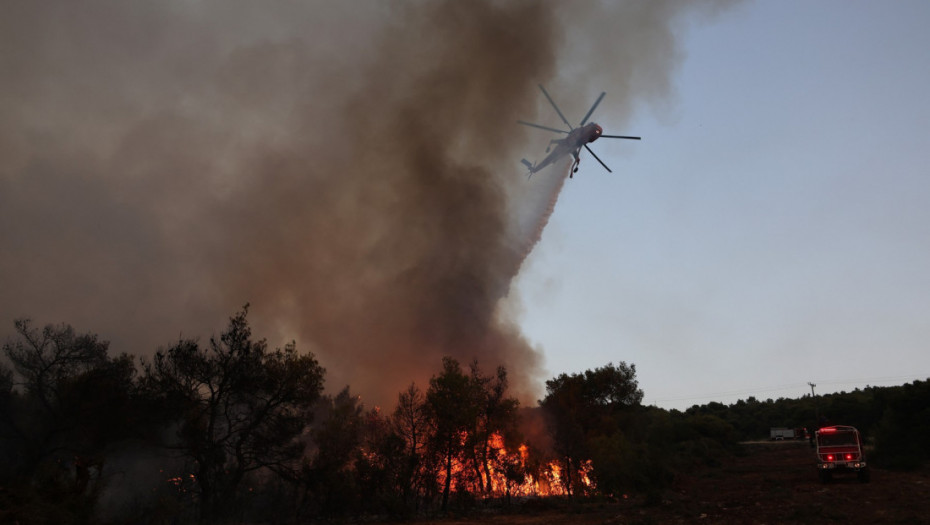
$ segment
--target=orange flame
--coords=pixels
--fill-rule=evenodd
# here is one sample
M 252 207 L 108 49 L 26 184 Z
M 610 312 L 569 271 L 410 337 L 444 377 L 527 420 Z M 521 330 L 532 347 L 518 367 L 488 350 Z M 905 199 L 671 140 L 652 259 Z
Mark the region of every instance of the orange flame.
M 503 437 L 498 432 L 489 435 L 486 471 L 484 466 L 466 465 L 459 459 L 453 460 L 451 487 L 453 491 L 467 491 L 486 497 L 519 496 L 560 496 L 569 494 L 565 484 L 563 469 L 557 461 L 552 461 L 534 468 L 530 461 L 529 447 L 523 443 L 514 451 L 509 451 L 505 446 Z M 573 476 L 580 481 L 581 488 L 587 492 L 595 489 L 595 485 L 589 475 L 593 468 L 591 461 L 585 461 Z M 437 480 L 441 486 L 445 481 L 445 472 L 440 472 Z M 482 485 L 486 480 L 487 486 L 482 494 Z M 463 442 L 468 437 L 464 435 Z

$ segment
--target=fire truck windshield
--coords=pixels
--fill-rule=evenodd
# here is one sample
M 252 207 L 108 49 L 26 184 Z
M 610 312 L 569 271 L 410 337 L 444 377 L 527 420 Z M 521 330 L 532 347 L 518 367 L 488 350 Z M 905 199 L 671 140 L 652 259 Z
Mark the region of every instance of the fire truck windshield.
M 818 440 L 820 446 L 835 446 L 854 445 L 858 445 L 855 433 L 849 432 L 836 432 L 838 433 L 822 434 L 819 435 Z

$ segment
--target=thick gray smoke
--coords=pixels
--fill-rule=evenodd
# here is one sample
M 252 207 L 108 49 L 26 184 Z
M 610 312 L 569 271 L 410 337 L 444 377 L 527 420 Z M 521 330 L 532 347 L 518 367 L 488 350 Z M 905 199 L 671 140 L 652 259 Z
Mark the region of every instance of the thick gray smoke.
M 504 363 L 520 393 L 530 399 L 538 387 L 540 358 L 502 307 L 512 281 L 544 225 L 564 179 L 564 165 L 526 184 L 518 159 L 527 154 L 529 134 L 514 121 L 547 114 L 535 84 L 550 84 L 570 114 L 581 115 L 597 91 L 610 90 L 610 123 L 620 126 L 636 100 L 661 100 L 669 94 L 669 76 L 679 57 L 673 34 L 683 3 L 655 1 L 611 5 L 500 1 L 342 2 L 171 0 L 156 2 L 11 0 L 0 6 L 0 334 L 9 334 L 13 318 L 31 316 L 39 324 L 65 322 L 113 341 L 112 349 L 144 356 L 179 337 L 207 336 L 225 326 L 226 318 L 250 301 L 254 330 L 276 347 L 291 339 L 319 356 L 333 389 L 347 384 L 374 403 L 390 403 L 411 380 L 423 384 L 448 354 L 468 363 L 476 357 L 486 370 Z

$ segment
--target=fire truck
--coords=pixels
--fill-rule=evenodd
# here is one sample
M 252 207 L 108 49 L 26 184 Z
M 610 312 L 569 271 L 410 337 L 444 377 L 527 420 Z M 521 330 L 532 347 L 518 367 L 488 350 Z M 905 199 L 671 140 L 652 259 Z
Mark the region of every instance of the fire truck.
M 817 468 L 821 481 L 825 483 L 830 481 L 834 473 L 845 472 L 856 472 L 859 481 L 864 483 L 870 481 L 870 475 L 862 445 L 860 434 L 856 428 L 849 426 L 836 425 L 820 428 L 815 434 Z

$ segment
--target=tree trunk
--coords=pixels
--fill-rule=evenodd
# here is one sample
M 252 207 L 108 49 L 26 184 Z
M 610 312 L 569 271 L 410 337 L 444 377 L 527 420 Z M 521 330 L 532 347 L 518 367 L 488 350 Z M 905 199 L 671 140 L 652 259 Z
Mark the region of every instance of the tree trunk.
M 574 467 L 573 462 L 571 457 L 566 457 L 566 463 L 565 476 L 563 476 L 563 483 L 567 490 L 570 502 L 574 502 L 574 492 L 573 473 Z
M 485 479 L 481 470 L 481 461 L 477 456 L 473 458 L 473 467 L 474 473 L 477 479 L 479 484 L 478 489 L 481 493 L 486 493 L 486 488 Z
M 447 510 L 448 502 L 451 486 L 452 464 L 453 454 L 449 452 L 446 459 L 446 477 L 444 485 L 442 504 L 442 511 L 444 512 Z
M 485 476 L 486 482 L 486 488 L 485 492 L 487 493 L 492 490 L 492 477 L 489 466 L 489 452 L 490 446 L 487 438 L 485 438 L 482 459 L 482 464 Z

